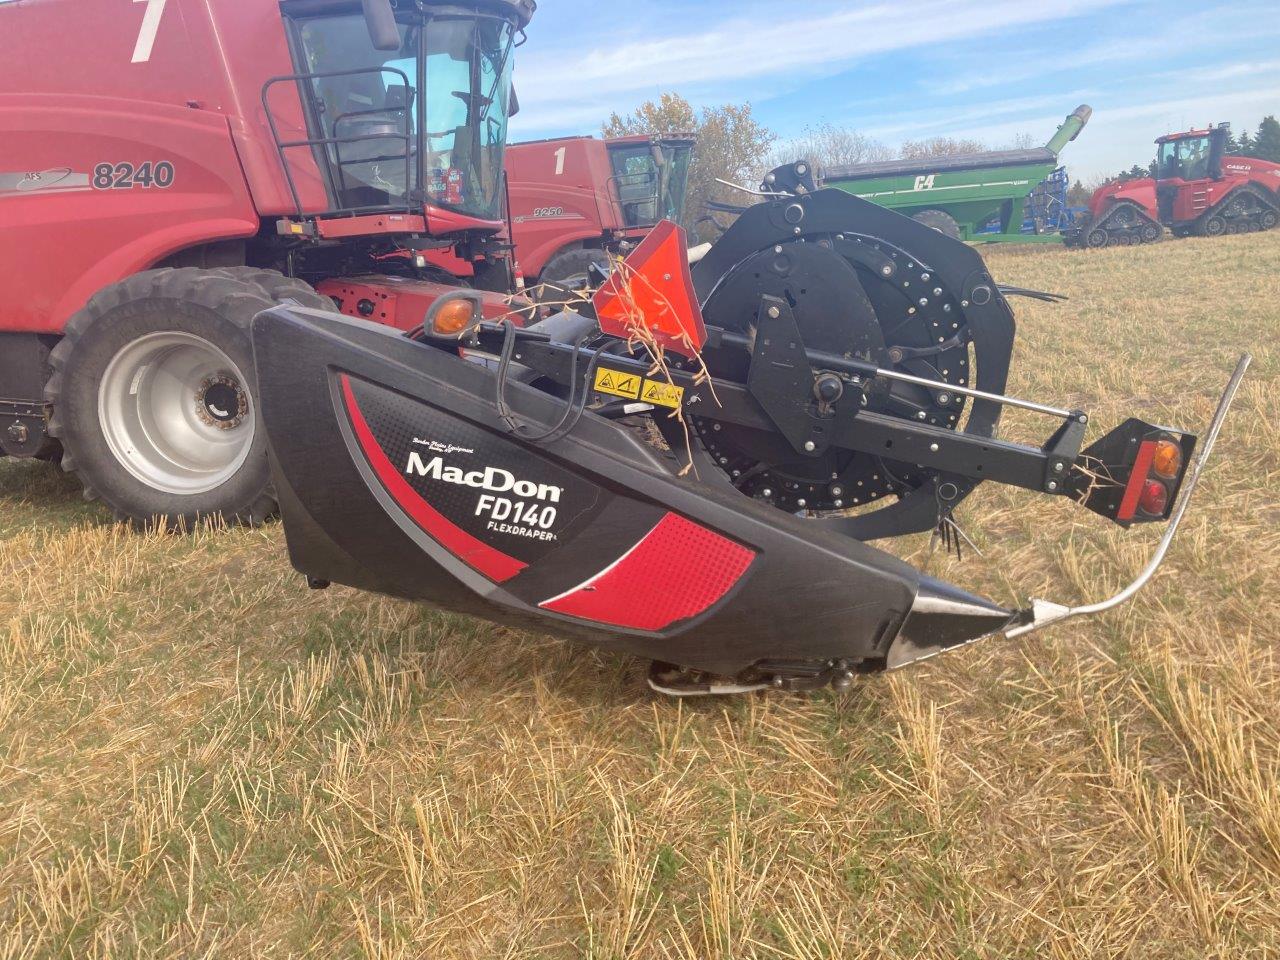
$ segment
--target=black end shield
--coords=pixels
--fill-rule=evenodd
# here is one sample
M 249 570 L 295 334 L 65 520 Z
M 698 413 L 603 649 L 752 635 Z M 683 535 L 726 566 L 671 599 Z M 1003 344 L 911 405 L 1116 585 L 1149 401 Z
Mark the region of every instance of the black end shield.
M 253 331 L 260 399 L 292 562 L 304 574 L 668 662 L 731 677 L 767 661 L 842 661 L 872 670 L 906 658 L 905 647 L 890 653 L 907 622 L 912 649 L 925 650 L 931 641 L 916 631 L 927 615 L 936 644 L 946 647 L 991 632 L 999 609 L 970 597 L 985 613 L 917 609 L 922 597 L 953 596 L 899 560 L 872 547 L 693 478 L 681 478 L 663 456 L 622 425 L 588 413 L 569 436 L 543 447 L 512 434 L 495 411 L 496 376 L 488 367 L 407 339 L 381 326 L 296 307 L 280 307 L 258 316 Z M 533 429 L 559 421 L 563 401 L 513 381 L 506 392 L 511 408 Z

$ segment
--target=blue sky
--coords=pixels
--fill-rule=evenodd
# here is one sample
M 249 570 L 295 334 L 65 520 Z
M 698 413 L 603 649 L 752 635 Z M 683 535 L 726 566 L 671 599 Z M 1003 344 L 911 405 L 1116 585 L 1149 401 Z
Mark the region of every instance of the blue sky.
M 822 121 L 851 126 L 890 145 L 935 135 L 972 136 L 1002 147 L 1023 131 L 1044 143 L 1065 115 L 1083 102 L 1095 108 L 1089 127 L 1062 154 L 1074 178 L 1087 179 L 1151 159 L 1156 135 L 1225 120 L 1252 131 L 1265 113 L 1280 113 L 1280 11 L 1275 0 L 1244 0 L 1223 4 L 1168 0 L 914 0 L 856 2 L 727 0 L 678 3 L 671 0 L 542 0 L 515 69 L 523 111 L 512 123 L 517 138 L 597 132 L 610 111 L 625 112 L 665 91 L 677 91 L 698 105 L 749 101 L 760 120 L 785 138 Z

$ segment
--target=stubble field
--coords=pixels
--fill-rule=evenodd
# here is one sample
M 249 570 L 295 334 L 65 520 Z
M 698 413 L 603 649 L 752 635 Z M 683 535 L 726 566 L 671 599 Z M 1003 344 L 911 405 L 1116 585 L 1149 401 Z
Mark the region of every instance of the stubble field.
M 1066 305 L 1015 301 L 1021 331 L 1010 389 L 1018 395 L 1089 410 L 1101 428 L 1136 410 L 1148 420 L 1202 427 L 1240 351 L 1256 358 L 1181 538 L 1154 584 L 1126 609 L 1013 642 L 991 641 L 895 675 L 861 679 L 850 692 L 673 702 L 647 692 L 643 663 L 339 588 L 314 595 L 287 565 L 281 527 L 150 537 L 116 527 L 52 466 L 0 461 L 0 958 L 43 957 L 769 958 L 1280 957 L 1280 313 L 1280 233 L 1085 252 L 994 250 L 987 258 L 1000 281 L 1070 294 Z M 1084 511 L 1012 490 L 982 488 L 957 517 L 986 557 L 929 557 L 922 537 L 900 545 L 920 564 L 999 600 L 1093 600 L 1112 593 L 1142 566 L 1158 530 L 1119 531 Z M 1006 436 L 1044 435 L 1043 419 L 1011 416 Z

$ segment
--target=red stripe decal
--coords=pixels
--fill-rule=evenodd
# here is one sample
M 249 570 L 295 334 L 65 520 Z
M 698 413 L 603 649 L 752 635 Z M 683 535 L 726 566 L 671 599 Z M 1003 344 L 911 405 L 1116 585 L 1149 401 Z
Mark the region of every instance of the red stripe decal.
M 506 582 L 520 573 L 528 565 L 482 542 L 454 524 L 425 501 L 394 466 L 378 443 L 358 406 L 348 375 L 340 376 L 344 399 L 358 443 L 381 481 L 397 504 L 431 537 L 478 572 L 498 583 Z
M 1140 446 L 1123 498 L 1117 513 L 1117 520 L 1128 521 L 1134 518 L 1143 487 L 1149 475 L 1150 469 L 1157 446 L 1155 441 L 1144 441 Z
M 679 621 L 699 615 L 723 598 L 745 573 L 756 556 L 755 552 L 710 530 L 669 512 L 648 534 L 620 558 L 580 586 L 540 604 L 543 609 L 589 621 L 636 630 L 660 631 Z

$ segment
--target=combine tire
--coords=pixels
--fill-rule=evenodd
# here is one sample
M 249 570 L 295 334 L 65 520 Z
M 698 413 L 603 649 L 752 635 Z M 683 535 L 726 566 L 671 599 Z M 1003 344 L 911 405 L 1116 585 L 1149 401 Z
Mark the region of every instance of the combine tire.
M 609 256 L 605 250 L 584 248 L 565 251 L 555 256 L 546 264 L 539 278 L 542 283 L 553 283 L 571 289 L 582 289 L 589 284 L 589 269 L 594 263 L 607 271 L 609 267 Z
M 256 524 L 272 515 L 276 506 L 269 481 L 265 436 L 253 398 L 255 382 L 249 326 L 255 314 L 277 303 L 267 289 L 318 307 L 322 298 L 304 285 L 274 273 L 236 268 L 213 270 L 187 268 L 154 270 L 135 275 L 100 292 L 68 322 L 64 338 L 50 355 L 54 371 L 45 392 L 53 411 L 50 430 L 64 445 L 63 469 L 79 474 L 87 499 L 101 499 L 118 519 L 141 525 L 157 520 L 172 529 L 189 527 L 203 518 L 219 516 L 229 522 Z
M 913 215 L 912 219 L 953 239 L 959 240 L 961 236 L 961 230 L 956 220 L 947 213 L 937 210 L 925 210 Z
M 605 250 L 581 248 L 561 252 L 547 262 L 539 277 L 539 282 L 533 289 L 534 299 L 539 303 L 558 309 L 573 308 L 590 285 L 589 268 L 594 264 L 607 271 L 609 267 L 609 256 Z
M 283 274 L 278 271 L 260 268 L 234 266 L 221 268 L 217 271 L 236 279 L 257 285 L 274 301 L 294 300 L 304 307 L 334 312 L 336 308 L 332 299 L 319 293 L 306 282 Z

